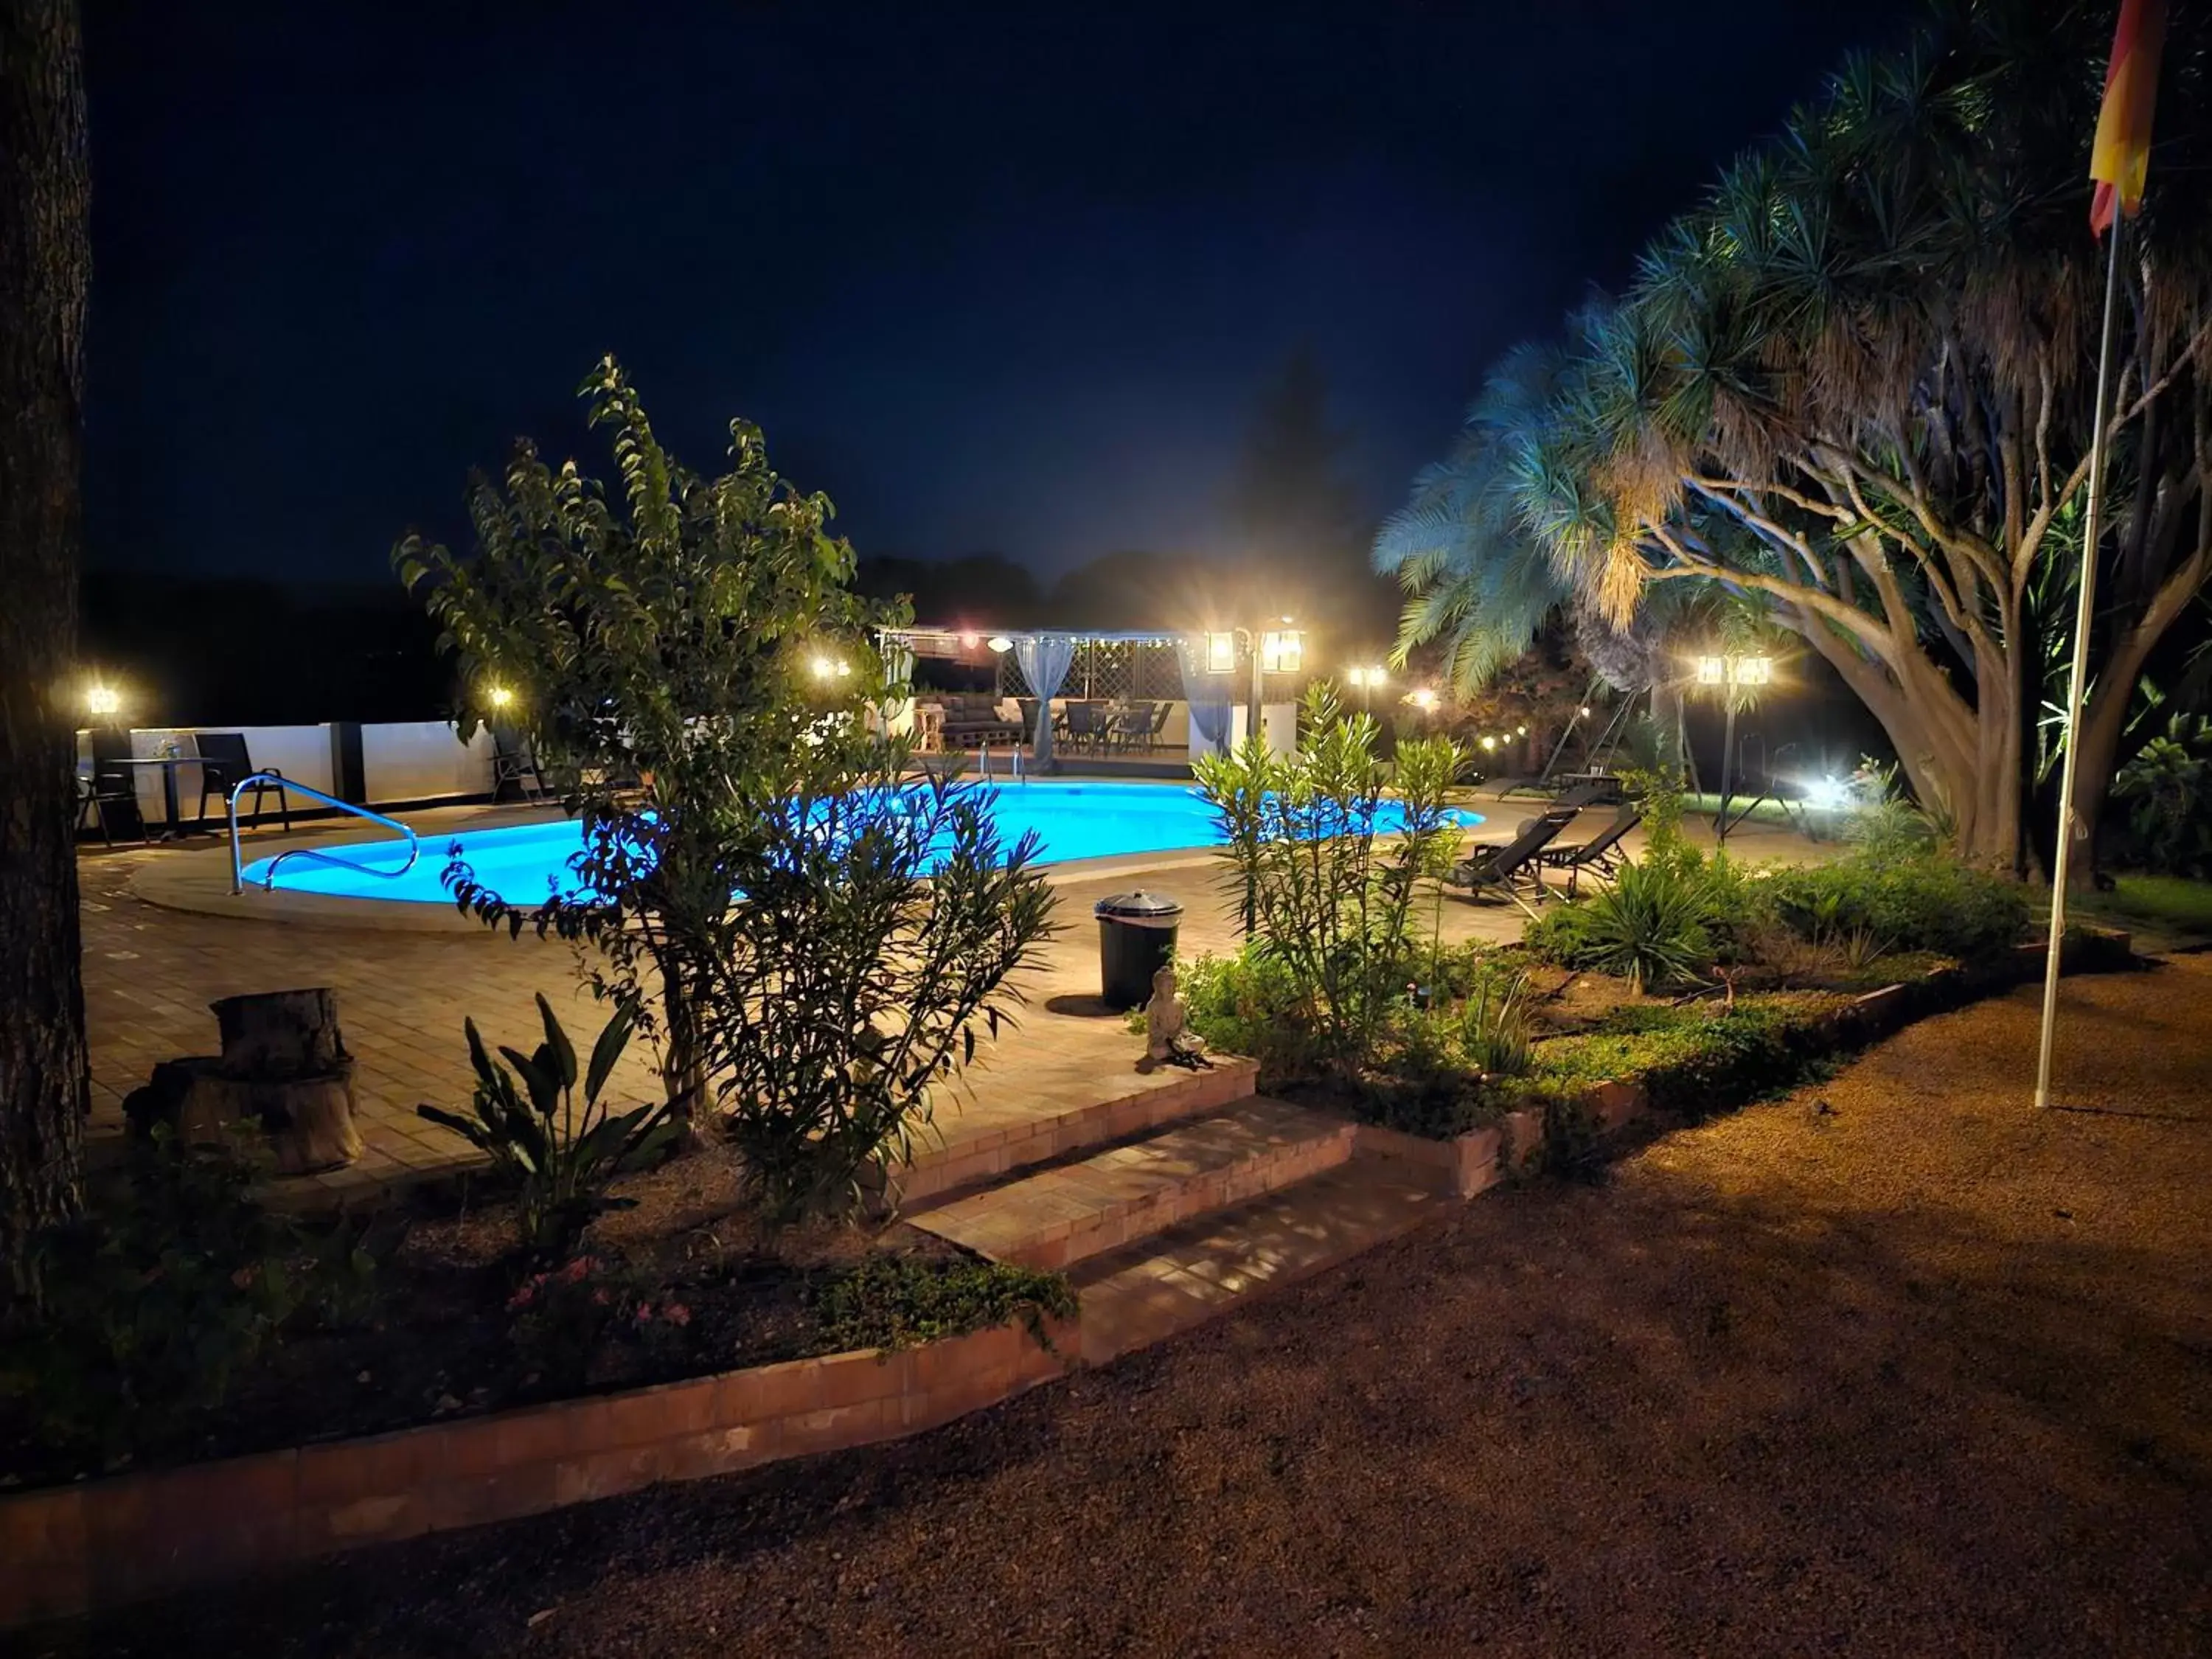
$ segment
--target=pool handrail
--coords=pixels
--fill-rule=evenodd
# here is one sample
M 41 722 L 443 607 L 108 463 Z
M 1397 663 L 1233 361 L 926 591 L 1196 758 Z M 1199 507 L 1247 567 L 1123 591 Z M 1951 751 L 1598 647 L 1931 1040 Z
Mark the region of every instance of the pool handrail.
M 289 848 L 270 860 L 262 884 L 265 891 L 272 890 L 278 866 L 287 860 L 299 858 L 384 878 L 396 878 L 410 872 L 419 858 L 420 846 L 416 833 L 405 823 L 288 778 L 283 780 L 289 788 L 340 811 L 400 832 L 405 838 L 409 854 L 404 864 L 388 870 L 360 864 L 308 848 Z M 258 772 L 242 780 L 228 793 L 227 805 L 233 878 L 231 893 L 237 896 L 244 891 L 242 853 L 238 820 L 239 796 L 257 783 L 273 779 L 273 773 Z

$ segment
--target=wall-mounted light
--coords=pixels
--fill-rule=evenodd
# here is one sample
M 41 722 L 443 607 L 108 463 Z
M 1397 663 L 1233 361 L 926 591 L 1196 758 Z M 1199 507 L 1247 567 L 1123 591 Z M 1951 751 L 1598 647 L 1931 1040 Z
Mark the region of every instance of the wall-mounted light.
M 1236 645 L 1234 632 L 1212 631 L 1206 634 L 1207 672 L 1217 675 L 1232 672 L 1235 665 Z
M 1003 654 L 1013 647 L 1014 642 L 1012 639 L 1002 635 L 992 636 L 987 642 L 989 649 L 995 653 Z
M 121 708 L 121 695 L 115 689 L 100 684 L 94 684 L 86 690 L 84 700 L 88 711 L 94 715 L 106 717 L 118 714 Z
M 1264 672 L 1294 674 L 1301 671 L 1303 657 L 1303 635 L 1297 629 L 1265 631 L 1261 637 L 1261 660 Z
M 973 650 L 981 643 L 980 636 L 973 633 L 963 632 L 957 637 L 962 649 Z

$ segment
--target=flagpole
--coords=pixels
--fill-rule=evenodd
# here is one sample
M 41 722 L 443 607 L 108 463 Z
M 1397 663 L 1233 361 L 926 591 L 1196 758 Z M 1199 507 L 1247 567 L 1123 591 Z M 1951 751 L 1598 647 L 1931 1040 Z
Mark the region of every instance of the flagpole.
M 2115 190 L 2100 349 L 2084 538 L 2073 654 L 2068 692 L 2063 755 L 2042 1009 L 2035 1104 L 2039 1109 L 2049 1107 L 2057 997 L 2071 853 L 2076 833 L 2075 803 L 2079 748 L 2078 737 L 2094 616 L 2107 431 L 2107 390 L 2115 326 L 2117 284 L 2125 215 Z

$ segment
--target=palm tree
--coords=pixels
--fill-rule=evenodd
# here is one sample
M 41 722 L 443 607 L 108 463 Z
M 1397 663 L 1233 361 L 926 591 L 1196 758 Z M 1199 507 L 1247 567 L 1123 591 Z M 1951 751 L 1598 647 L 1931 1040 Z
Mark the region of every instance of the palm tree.
M 1719 585 L 1748 597 L 1829 663 L 1886 727 L 1918 793 L 1948 810 L 1968 854 L 2019 868 L 2043 641 L 2029 586 L 2086 485 L 2100 259 L 2084 226 L 2083 153 L 2094 121 L 2107 9 L 2012 0 L 1948 0 L 1909 52 L 1853 59 L 1775 141 L 1735 161 L 1705 204 L 1675 221 L 1647 251 L 1628 295 L 1575 319 L 1553 393 L 1512 446 L 1520 516 L 1577 586 L 1625 622 L 1657 584 Z M 2212 240 L 2203 158 L 2212 21 L 2189 8 L 2170 33 L 2154 202 L 2131 238 L 2112 484 L 2117 506 L 2097 684 L 2081 732 L 2085 817 L 2100 806 L 2134 680 L 2160 635 L 2212 574 Z
M 1499 669 L 1528 652 L 1543 625 L 1574 593 L 1571 576 L 1524 521 L 1515 471 L 1516 446 L 1555 392 L 1560 359 L 1555 349 L 1527 345 L 1508 356 L 1491 375 L 1449 457 L 1418 475 L 1409 502 L 1383 522 L 1373 550 L 1375 568 L 1396 578 L 1407 595 L 1392 661 L 1401 667 L 1415 649 L 1442 640 L 1449 649 L 1449 678 L 1462 695 L 1480 690 Z

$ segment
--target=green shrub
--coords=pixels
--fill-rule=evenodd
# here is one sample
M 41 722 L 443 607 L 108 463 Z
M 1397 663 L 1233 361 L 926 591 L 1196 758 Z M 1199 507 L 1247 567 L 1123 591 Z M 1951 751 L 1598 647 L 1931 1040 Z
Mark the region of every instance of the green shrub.
M 2128 860 L 2153 872 L 2191 875 L 2212 865 L 2212 717 L 2173 714 L 2165 733 L 2152 738 L 2119 771 L 2112 787 L 2114 797 L 2128 803 L 2129 813 L 2122 849 Z
M 1177 963 L 1178 985 L 1193 1029 L 1217 1051 L 1250 1057 L 1259 1061 L 1265 1079 L 1270 1083 L 1311 1076 L 1318 1064 L 1318 1043 L 1298 1017 L 1303 1000 L 1291 965 L 1255 942 L 1248 942 L 1237 954 L 1225 957 L 1206 954 Z
M 1539 919 L 1527 928 L 1523 943 L 1540 958 L 1577 970 L 1595 970 L 1627 979 L 1636 989 L 1695 982 L 1709 973 L 1720 953 L 1723 902 L 1705 868 L 1649 858 L 1624 866 L 1613 884 Z
M 1468 757 L 1442 736 L 1401 741 L 1391 764 L 1376 754 L 1379 727 L 1370 714 L 1345 711 L 1329 685 L 1310 687 L 1300 712 L 1298 747 L 1284 756 L 1252 739 L 1228 755 L 1199 758 L 1192 768 L 1198 792 L 1212 809 L 1218 826 L 1224 887 L 1241 905 L 1247 934 L 1287 969 L 1296 998 L 1285 1012 L 1310 1042 L 1313 1062 L 1349 1076 L 1373 1064 L 1417 955 L 1413 912 L 1419 884 L 1447 870 L 1461 830 L 1444 804 Z M 1384 831 L 1386 803 L 1397 808 L 1399 831 Z
M 1065 1276 L 1006 1264 L 979 1261 L 945 1262 L 879 1252 L 870 1255 L 854 1267 L 833 1275 L 817 1286 L 811 1297 L 826 1341 L 833 1351 L 872 1348 L 896 1349 L 985 1329 L 1020 1318 L 1041 1343 L 1046 1341 L 1044 1319 L 1073 1317 L 1077 1309 L 1076 1295 Z
M 165 1128 L 129 1147 L 122 1164 L 94 1183 L 83 1217 L 33 1238 L 42 1299 L 35 1314 L 0 1347 L 0 1397 L 11 1402 L 38 1444 L 57 1452 L 96 1455 L 109 1462 L 187 1429 L 195 1416 L 222 1405 L 237 1377 L 279 1341 L 289 1324 L 316 1316 L 345 1316 L 371 1291 L 376 1263 L 356 1236 L 343 1230 L 319 1235 L 262 1206 L 254 1191 L 263 1171 L 242 1151 L 182 1146 Z
M 1787 1086 L 1800 1079 L 1823 1047 L 1819 998 L 1785 994 L 1741 1000 L 1726 1009 L 1706 1005 L 1636 1006 L 1621 1009 L 1589 1033 L 1552 1039 L 1537 1044 L 1528 1085 L 1541 1097 L 1576 1099 L 1601 1080 L 1635 1079 L 1644 1082 L 1655 1106 L 1692 1112 L 1718 1102 L 1734 1103 Z
M 658 1155 L 673 1139 L 680 1127 L 673 1115 L 680 1103 L 665 1101 L 617 1115 L 601 1103 L 600 1095 L 635 1025 L 635 1009 L 624 1004 L 611 1017 L 595 1042 L 583 1082 L 582 1105 L 576 1104 L 576 1052 L 543 994 L 537 998 L 546 1039 L 532 1055 L 502 1047 L 505 1066 L 489 1057 L 472 1018 L 464 1025 L 477 1080 L 471 1116 L 465 1118 L 426 1104 L 416 1108 L 421 1116 L 460 1134 L 519 1182 L 520 1228 L 526 1247 L 558 1257 L 572 1249 L 590 1222 L 605 1210 L 628 1206 L 606 1190 L 616 1176 Z
M 1526 971 L 1513 968 L 1497 968 L 1478 974 L 1459 1006 L 1454 1033 L 1458 1056 L 1470 1070 L 1491 1076 L 1516 1076 L 1528 1070 L 1533 1046 Z
M 1761 884 L 1778 919 L 1802 937 L 1818 942 L 1838 942 L 1864 933 L 1887 951 L 1930 951 L 1966 960 L 1986 958 L 2008 948 L 2022 938 L 2032 919 L 2028 900 L 2021 884 L 1980 871 L 1946 855 L 1933 854 L 1889 859 L 1856 854 L 1823 866 L 1775 870 Z

